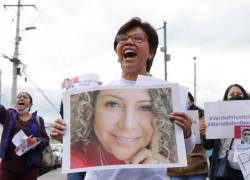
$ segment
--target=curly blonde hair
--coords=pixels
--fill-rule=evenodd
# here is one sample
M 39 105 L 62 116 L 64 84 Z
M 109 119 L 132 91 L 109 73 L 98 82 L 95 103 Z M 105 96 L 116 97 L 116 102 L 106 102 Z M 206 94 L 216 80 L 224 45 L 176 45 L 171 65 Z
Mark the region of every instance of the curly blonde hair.
M 151 147 L 153 151 L 153 153 L 158 153 L 164 156 L 169 162 L 173 163 L 178 161 L 177 154 L 176 139 L 175 134 L 174 123 L 168 117 L 168 116 L 173 110 L 172 96 L 171 89 L 169 88 L 159 88 L 155 89 L 149 89 L 149 93 L 151 97 L 152 101 L 153 111 L 155 120 L 155 124 L 156 128 L 154 135 L 156 140 L 151 142 Z
M 173 111 L 172 106 L 172 96 L 170 88 L 155 88 L 153 89 L 148 89 L 152 102 L 152 110 L 154 115 L 154 119 L 153 123 L 154 133 L 152 141 L 149 145 L 150 149 L 152 149 L 153 153 L 157 154 L 159 153 L 166 158 L 169 162 L 173 163 L 178 161 L 177 157 L 176 138 L 175 139 L 174 123 L 168 118 L 168 114 Z M 79 150 L 83 149 L 91 140 L 91 139 L 96 138 L 94 130 L 94 110 L 96 97 L 101 90 L 95 90 L 97 91 L 85 92 L 77 94 L 71 96 L 70 101 L 70 123 L 71 145 L 75 148 Z

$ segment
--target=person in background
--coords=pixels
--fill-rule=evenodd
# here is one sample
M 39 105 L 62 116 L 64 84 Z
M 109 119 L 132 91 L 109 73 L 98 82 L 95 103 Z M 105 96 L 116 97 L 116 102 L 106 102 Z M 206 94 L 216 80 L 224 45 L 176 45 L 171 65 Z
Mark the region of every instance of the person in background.
M 143 21 L 139 18 L 136 17 L 131 19 L 120 27 L 115 37 L 114 44 L 114 49 L 118 57 L 118 61 L 122 70 L 122 75 L 120 79 L 116 79 L 109 84 L 111 86 L 135 86 L 138 75 L 148 76 L 152 78 L 152 82 L 157 80 L 156 86 L 160 80 L 151 76 L 150 71 L 153 61 L 158 45 L 158 36 L 154 28 L 148 23 Z M 143 179 L 146 180 L 161 180 L 166 179 L 166 168 L 136 168 L 134 169 L 124 169 L 88 171 L 86 175 L 85 180 L 96 180 L 100 179 L 105 180 L 128 179 L 139 180 Z M 187 153 L 189 153 L 193 150 L 194 146 L 194 136 L 192 133 L 191 128 L 192 122 L 189 116 L 183 112 L 174 112 L 169 115 L 170 120 L 172 120 L 179 126 L 183 129 Z M 62 140 L 66 126 L 65 122 L 61 119 L 57 119 L 54 123 L 50 133 L 52 137 Z
M 204 139 L 204 147 L 207 149 L 213 149 L 211 160 L 211 163 L 209 173 L 209 179 L 212 180 L 216 180 L 216 169 L 218 169 L 218 165 L 220 160 L 226 156 L 226 152 L 229 150 L 228 154 L 229 168 L 229 176 L 226 180 L 244 180 L 244 178 L 241 171 L 240 170 L 239 164 L 237 162 L 233 162 L 234 146 L 235 148 L 234 143 L 232 138 L 227 138 L 229 139 Z M 249 97 L 245 90 L 241 85 L 237 84 L 231 84 L 226 90 L 223 99 L 224 101 L 233 100 L 247 100 L 250 98 Z M 232 142 L 232 147 L 230 150 L 230 145 Z
M 16 109 L 7 109 L 2 105 L 0 105 L 0 122 L 3 126 L 3 131 L 0 149 L 0 156 L 2 160 L 0 167 L 0 180 L 36 180 L 39 175 L 40 168 L 42 161 L 42 152 L 45 147 L 49 145 L 49 138 L 46 132 L 43 118 L 37 116 L 37 112 L 30 113 L 31 105 L 32 107 L 33 102 L 32 98 L 30 94 L 26 92 L 20 92 L 16 98 Z M 31 149 L 27 152 L 20 156 L 15 153 L 15 146 L 12 141 L 12 138 L 21 130 L 28 136 L 32 136 L 31 140 L 31 144 L 36 144 L 34 143 L 40 142 L 38 145 Z
M 192 153 L 188 154 L 187 158 L 187 162 L 188 166 L 187 167 L 175 168 L 169 168 L 168 167 L 167 172 L 170 177 L 170 180 L 205 180 L 207 176 L 208 172 L 208 164 L 207 160 L 206 151 L 203 146 L 202 144 L 196 144 L 194 149 Z M 202 139 L 205 138 L 205 128 L 204 115 L 204 111 L 200 108 L 194 104 L 194 99 L 191 93 L 189 91 L 188 96 L 188 110 L 198 110 L 199 118 L 199 123 L 200 135 Z

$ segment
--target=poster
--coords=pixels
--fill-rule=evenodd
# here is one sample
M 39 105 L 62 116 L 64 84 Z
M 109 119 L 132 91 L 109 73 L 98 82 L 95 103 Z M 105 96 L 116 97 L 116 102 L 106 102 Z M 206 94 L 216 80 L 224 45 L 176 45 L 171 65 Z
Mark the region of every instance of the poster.
M 234 101 L 222 101 L 205 103 L 204 107 L 205 113 L 205 120 L 207 128 L 206 129 L 206 138 L 209 139 L 214 139 L 233 138 L 234 136 L 234 127 L 237 126 L 250 126 L 250 100 L 236 100 Z
M 250 180 L 250 149 L 248 150 L 243 152 L 239 152 L 237 153 L 237 157 L 240 168 L 245 180 Z
M 201 140 L 199 126 L 199 115 L 198 110 L 188 110 L 187 113 L 192 120 L 192 131 L 195 136 L 195 144 L 201 144 Z
M 89 170 L 127 168 L 143 168 L 147 167 L 156 168 L 177 167 L 186 166 L 186 154 L 183 133 L 181 129 L 172 121 L 168 119 L 168 114 L 174 111 L 181 110 L 179 90 L 179 86 L 175 84 L 169 84 L 156 87 L 149 86 L 117 87 L 103 86 L 64 92 L 65 120 L 68 125 L 63 142 L 64 149 L 62 170 L 66 173 L 73 172 L 77 172 Z

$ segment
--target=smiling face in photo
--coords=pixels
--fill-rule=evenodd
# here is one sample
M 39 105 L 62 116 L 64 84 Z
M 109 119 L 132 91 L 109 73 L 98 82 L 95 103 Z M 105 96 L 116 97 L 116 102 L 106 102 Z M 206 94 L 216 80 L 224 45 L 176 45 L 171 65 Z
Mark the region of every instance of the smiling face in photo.
M 133 157 L 133 155 L 150 144 L 152 137 L 154 132 L 152 122 L 153 122 L 152 103 L 148 90 L 140 89 L 121 89 L 119 90 L 103 90 L 96 96 L 95 115 L 94 129 L 98 140 L 99 140 L 103 147 L 106 151 L 113 154 L 117 159 L 122 160 L 128 160 Z

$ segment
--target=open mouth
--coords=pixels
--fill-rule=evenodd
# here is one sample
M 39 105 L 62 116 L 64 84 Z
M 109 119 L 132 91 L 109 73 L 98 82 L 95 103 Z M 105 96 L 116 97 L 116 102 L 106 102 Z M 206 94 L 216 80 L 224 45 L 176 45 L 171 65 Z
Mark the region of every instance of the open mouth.
M 132 58 L 136 56 L 137 55 L 136 51 L 135 51 L 131 49 L 125 49 L 123 53 L 123 55 L 125 59 L 128 58 Z
M 25 103 L 23 102 L 18 102 L 18 105 L 25 105 Z

